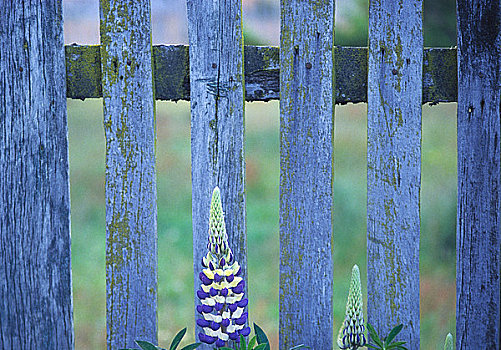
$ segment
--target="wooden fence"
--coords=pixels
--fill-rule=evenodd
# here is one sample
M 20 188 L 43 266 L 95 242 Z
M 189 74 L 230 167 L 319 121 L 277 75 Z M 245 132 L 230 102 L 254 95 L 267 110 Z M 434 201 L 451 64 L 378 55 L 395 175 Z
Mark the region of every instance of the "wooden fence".
M 244 101 L 265 101 L 280 98 L 280 350 L 302 342 L 317 350 L 333 348 L 332 283 L 332 245 L 333 121 L 335 103 L 368 102 L 368 179 L 367 228 L 368 262 L 368 320 L 384 333 L 397 323 L 404 323 L 403 335 L 410 349 L 419 349 L 419 239 L 420 231 L 421 103 L 458 102 L 458 159 L 456 344 L 458 349 L 500 349 L 500 286 L 501 156 L 500 143 L 501 65 L 500 2 L 485 0 L 457 0 L 458 49 L 423 49 L 422 1 L 370 1 L 368 48 L 333 47 L 334 0 L 281 0 L 281 47 L 243 47 L 241 1 L 187 0 L 190 46 L 151 46 L 150 2 L 114 0 L 101 1 L 101 46 L 64 46 L 61 0 L 3 2 L 0 8 L 0 114 L 0 349 L 66 349 L 74 347 L 73 333 L 70 254 L 70 212 L 66 98 L 103 97 L 106 144 L 106 218 L 107 348 L 131 347 L 135 338 L 157 341 L 156 181 L 155 176 L 155 99 L 170 100 L 191 99 L 191 121 L 194 267 L 197 271 L 207 237 L 208 212 L 211 189 L 218 184 L 223 190 L 230 243 L 246 274 L 245 168 L 244 159 Z

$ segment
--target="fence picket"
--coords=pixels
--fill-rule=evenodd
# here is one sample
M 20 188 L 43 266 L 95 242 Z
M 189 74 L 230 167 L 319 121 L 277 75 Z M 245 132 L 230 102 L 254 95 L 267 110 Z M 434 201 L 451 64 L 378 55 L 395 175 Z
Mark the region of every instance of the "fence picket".
M 332 330 L 333 325 L 332 304 L 332 180 L 333 126 L 334 108 L 333 79 L 334 69 L 333 58 L 334 0 L 308 1 L 281 0 L 280 88 L 280 133 L 281 137 L 280 156 L 280 306 L 279 335 L 280 349 L 287 349 L 302 343 L 314 349 L 333 349 Z
M 457 3 L 458 39 L 458 100 L 457 119 L 458 165 L 457 233 L 456 248 L 457 255 L 456 296 L 456 349 L 482 348 L 487 349 L 501 349 L 500 318 L 500 288 L 501 204 L 501 152 L 500 148 L 501 132 L 501 9 L 499 1 L 484 1 L 460 0 Z
M 387 334 L 392 327 L 402 323 L 404 326 L 400 338 L 408 343 L 408 349 L 419 349 L 419 258 L 420 214 L 421 130 L 422 71 L 423 63 L 422 0 L 398 2 L 392 0 L 370 1 L 369 18 L 368 113 L 367 235 L 368 257 L 368 321 L 383 334 Z
M 242 17 L 241 0 L 223 1 L 187 0 L 188 19 L 190 70 L 191 119 L 192 191 L 193 248 L 194 272 L 200 271 L 202 257 L 207 253 L 209 209 L 212 190 L 217 184 L 220 188 L 230 246 L 242 268 L 242 276 L 247 279 L 245 190 L 244 127 L 244 91 Z M 199 289 L 200 281 L 195 272 L 195 290 Z M 201 328 L 197 326 L 196 334 L 201 333 Z M 199 303 L 195 294 L 195 304 Z
M 70 211 L 66 97 L 62 11 L 61 1 L 48 1 L 28 3 L 17 1 L 8 1 L 0 5 L 0 101 L 0 231 L 0 349 L 72 349 L 74 345 L 72 311 L 70 257 Z
M 106 140 L 106 176 L 105 180 L 106 226 L 107 341 L 108 349 L 136 347 L 134 340 L 139 339 L 157 343 L 157 244 L 156 221 L 155 134 L 155 114 L 152 70 L 150 1 L 129 2 L 126 7 L 118 0 L 100 2 L 101 28 L 101 52 L 104 125 Z

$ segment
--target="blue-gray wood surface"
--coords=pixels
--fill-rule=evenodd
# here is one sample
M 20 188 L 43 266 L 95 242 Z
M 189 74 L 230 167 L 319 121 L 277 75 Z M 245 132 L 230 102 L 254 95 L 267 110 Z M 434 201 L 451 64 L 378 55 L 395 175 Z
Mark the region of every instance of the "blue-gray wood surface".
M 155 95 L 156 99 L 173 101 L 190 99 L 190 86 L 188 45 L 160 45 L 153 48 L 154 63 Z M 244 46 L 245 95 L 247 101 L 266 101 L 279 99 L 279 49 L 275 47 Z M 423 90 L 422 103 L 457 102 L 457 65 L 455 48 L 428 48 L 424 50 L 423 65 Z M 67 87 L 67 97 L 76 99 L 95 98 L 102 97 L 100 55 L 98 46 L 79 46 L 74 44 L 66 47 Z M 334 48 L 335 62 L 336 86 L 335 90 L 336 104 L 367 102 L 367 48 L 345 47 L 338 46 Z
M 314 349 L 332 349 L 333 322 L 332 303 L 332 222 L 333 140 L 334 108 L 334 64 L 333 60 L 334 0 L 313 1 L 281 0 L 280 90 L 280 232 L 279 349 L 287 349 L 302 343 Z
M 244 74 L 241 0 L 222 1 L 187 0 L 188 20 L 190 69 L 191 119 L 192 204 L 193 242 L 193 252 L 195 279 L 195 291 L 199 289 L 200 283 L 198 273 L 201 269 L 201 258 L 207 253 L 209 209 L 212 191 L 215 186 L 220 187 L 229 245 L 243 269 L 242 276 L 245 280 L 247 275 L 246 256 L 246 226 L 245 203 L 244 112 Z M 197 326 L 196 335 L 203 330 Z M 211 347 L 203 345 L 200 349 L 210 349 Z M 199 303 L 195 293 L 195 304 Z
M 499 0 L 491 1 L 458 0 L 457 5 L 458 35 L 458 102 L 457 117 L 458 169 L 457 230 L 456 249 L 457 253 L 456 298 L 456 349 L 501 349 L 500 316 L 501 195 L 501 124 L 501 4 Z
M 100 2 L 102 82 L 106 155 L 105 193 L 106 213 L 106 253 L 107 345 L 109 349 L 136 347 L 134 340 L 144 340 L 156 343 L 157 339 L 157 240 L 156 223 L 157 217 L 155 163 L 155 114 L 152 63 L 150 1 L 127 1 L 111 0 Z
M 70 210 L 65 69 L 62 12 L 62 1 L 3 1 L 0 6 L 0 242 L 0 349 L 72 349 L 74 345 L 72 311 L 70 253 Z
M 421 142 L 421 115 L 423 50 L 422 13 L 422 0 L 398 1 L 397 0 L 370 1 L 369 16 L 368 114 L 367 188 L 368 310 L 368 321 L 384 336 L 396 325 L 403 323 L 404 327 L 397 339 L 407 341 L 406 346 L 412 350 L 419 349 L 419 258 L 420 212 Z

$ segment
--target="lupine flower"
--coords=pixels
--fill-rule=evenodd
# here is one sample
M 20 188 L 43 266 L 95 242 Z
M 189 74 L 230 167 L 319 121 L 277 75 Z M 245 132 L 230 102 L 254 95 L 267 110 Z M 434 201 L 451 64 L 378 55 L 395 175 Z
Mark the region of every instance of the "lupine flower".
M 366 339 L 364 334 L 365 328 L 364 324 L 363 309 L 360 275 L 359 269 L 357 265 L 353 266 L 350 287 L 346 308 L 345 319 L 340 329 L 337 341 L 337 343 L 340 349 L 357 349 L 358 347 L 362 347 L 366 345 Z
M 217 186 L 213 191 L 210 209 L 208 253 L 202 259 L 203 268 L 199 275 L 201 282 L 201 288 L 197 291 L 197 295 L 200 300 L 201 304 L 196 307 L 201 316 L 196 322 L 204 331 L 198 334 L 200 341 L 209 344 L 215 344 L 217 348 L 225 346 L 229 340 L 240 342 L 240 335 L 249 336 L 250 328 L 246 326 L 248 314 L 245 310 L 249 300 L 244 297 L 245 281 L 240 276 L 241 268 L 229 247 L 221 201 L 220 191 Z

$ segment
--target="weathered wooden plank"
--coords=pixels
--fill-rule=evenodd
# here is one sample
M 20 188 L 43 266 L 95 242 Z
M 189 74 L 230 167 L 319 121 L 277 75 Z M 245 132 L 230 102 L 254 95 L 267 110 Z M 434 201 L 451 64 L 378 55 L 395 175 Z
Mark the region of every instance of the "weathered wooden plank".
M 458 165 L 457 234 L 456 246 L 457 250 L 456 298 L 456 349 L 482 348 L 487 349 L 501 349 L 500 319 L 501 219 L 501 145 L 501 5 L 499 1 L 477 0 L 458 0 L 457 5 L 458 37 L 458 74 L 459 78 L 457 119 Z
M 406 341 L 409 349 L 419 349 L 419 258 L 421 147 L 421 113 L 423 60 L 422 0 L 403 1 L 383 0 L 370 2 L 369 19 L 368 125 L 367 224 L 368 272 L 368 320 L 381 334 L 387 334 L 391 328 L 399 324 L 405 325 L 398 339 Z
M 279 339 L 280 349 L 287 349 L 302 343 L 314 349 L 332 349 L 333 320 L 332 307 L 332 208 L 333 152 L 334 96 L 332 92 L 334 84 L 333 58 L 334 0 L 309 1 L 281 0 L 280 91 L 280 133 L 281 137 L 280 156 L 280 234 Z
M 62 12 L 61 0 L 42 1 L 17 1 L 1 2 L 0 11 L 0 164 L 0 349 L 72 349 L 74 345 L 72 311 L 70 253 L 70 211 L 65 69 Z
M 139 339 L 157 343 L 157 243 L 156 220 L 155 136 L 155 114 L 152 66 L 150 2 L 110 0 L 100 2 L 101 31 L 101 52 L 104 117 L 104 125 L 106 140 L 106 172 L 105 181 L 106 227 L 107 339 L 108 349 L 136 347 L 134 340 Z
M 156 46 L 153 49 L 156 99 L 173 101 L 190 99 L 189 65 L 188 46 L 178 45 Z M 279 51 L 277 47 L 244 46 L 244 62 L 246 101 L 266 101 L 279 99 Z M 423 71 L 423 103 L 455 102 L 457 99 L 456 48 L 430 48 L 424 50 Z M 81 46 L 71 45 L 66 47 L 66 53 L 68 97 L 80 99 L 102 97 L 101 86 L 101 71 L 99 51 L 98 46 Z M 336 90 L 336 104 L 367 102 L 367 48 L 343 47 L 335 47 Z
M 244 94 L 242 16 L 241 0 L 223 1 L 187 0 L 189 40 L 191 113 L 192 198 L 193 239 L 194 271 L 200 271 L 202 258 L 207 252 L 209 212 L 212 191 L 215 186 L 219 186 L 224 210 L 229 245 L 243 269 L 242 276 L 245 280 L 247 275 L 246 252 L 246 222 L 245 199 L 244 116 Z M 195 273 L 195 292 L 200 286 L 199 273 Z M 196 333 L 202 332 L 201 328 L 197 326 Z M 195 304 L 199 303 L 195 294 Z

